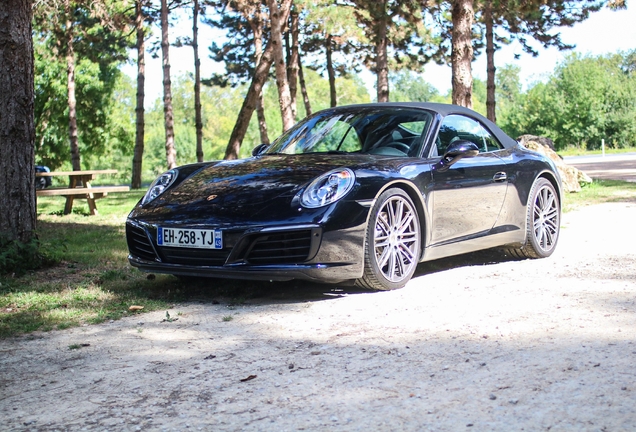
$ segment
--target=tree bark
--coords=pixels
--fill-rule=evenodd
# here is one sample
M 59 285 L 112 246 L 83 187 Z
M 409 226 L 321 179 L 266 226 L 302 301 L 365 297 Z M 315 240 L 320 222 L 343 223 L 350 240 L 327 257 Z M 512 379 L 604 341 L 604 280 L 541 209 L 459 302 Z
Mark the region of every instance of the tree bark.
M 137 78 L 136 105 L 135 111 L 136 113 L 136 134 L 133 160 L 131 186 L 134 190 L 141 188 L 142 178 L 142 169 L 144 146 L 145 124 L 145 110 L 144 106 L 145 90 L 145 45 L 144 18 L 142 5 L 144 0 L 136 0 L 136 17 L 135 21 L 137 40 L 136 46 L 138 55 L 137 64 L 138 73 Z
M 452 52 L 451 56 L 452 66 L 452 103 L 463 107 L 472 108 L 472 84 L 473 84 L 471 63 L 473 55 L 472 40 L 472 25 L 474 17 L 473 0 L 452 0 L 452 21 L 453 25 L 452 34 Z
M 28 242 L 35 236 L 36 220 L 36 207 L 34 165 L 35 130 L 34 119 L 34 65 L 32 35 L 32 2 L 28 0 L 3 0 L 2 12 L 0 12 L 0 202 L 0 237 L 10 241 Z
M 298 64 L 299 68 L 299 83 L 301 88 L 301 92 L 303 96 L 303 100 L 305 108 L 306 114 L 308 116 L 312 114 L 311 105 L 304 76 L 301 57 L 299 52 Z
M 168 169 L 172 169 L 176 167 L 176 152 L 174 144 L 174 122 L 172 102 L 169 53 L 168 22 L 168 11 L 167 0 L 161 0 L 161 29 L 162 33 L 161 42 L 163 64 L 164 110 L 165 144 L 166 158 Z
M 78 138 L 76 103 L 75 59 L 74 48 L 74 27 L 72 19 L 72 13 L 70 4 L 70 0 L 65 0 L 64 5 L 64 10 L 66 18 L 65 34 L 66 40 L 67 86 L 67 100 L 69 111 L 69 135 L 72 169 L 76 171 L 81 169 L 80 156 Z
M 240 147 L 245 136 L 251 118 L 257 104 L 258 98 L 261 93 L 273 60 L 273 47 L 271 43 L 268 43 L 260 61 L 257 66 L 249 88 L 243 103 L 229 141 L 225 154 L 225 159 L 237 159 L 239 156 Z
M 279 104 L 282 118 L 283 132 L 291 128 L 294 124 L 294 119 L 291 104 L 291 97 L 287 75 L 283 46 L 282 31 L 283 24 L 287 19 L 282 19 L 282 15 L 288 15 L 282 13 L 281 8 L 278 7 L 277 0 L 267 0 L 270 15 L 271 31 L 271 38 L 270 43 L 273 49 L 276 79 L 279 97 Z M 284 0 L 284 2 L 292 3 L 291 0 Z
M 332 50 L 333 46 L 332 44 L 333 38 L 330 33 L 325 40 L 326 58 L 326 65 L 328 76 L 329 85 L 330 91 L 330 107 L 337 107 L 337 94 L 335 82 L 335 73 L 333 65 L 332 56 Z
M 274 49 L 271 39 L 266 47 L 256 68 L 249 88 L 239 113 L 225 152 L 225 159 L 238 159 L 241 144 L 244 138 L 252 115 L 256 107 L 258 97 L 267 78 L 268 73 L 274 58 Z M 282 21 L 286 21 L 289 11 L 291 0 L 283 0 L 280 9 L 280 16 Z
M 287 69 L 288 79 L 290 91 L 292 114 L 295 122 L 297 119 L 297 97 L 298 77 L 299 65 L 298 67 L 299 51 L 299 18 L 298 14 L 295 10 L 291 10 L 290 14 L 291 26 L 291 53 Z
M 387 9 L 386 0 L 378 1 L 378 5 L 381 9 L 380 14 L 381 12 L 380 18 L 377 24 L 378 26 L 376 45 L 376 64 L 377 86 L 377 102 L 389 102 L 388 60 L 388 45 L 387 28 L 388 24 L 387 19 Z
M 195 101 L 195 117 L 196 139 L 196 154 L 198 162 L 203 162 L 204 154 L 202 144 L 202 115 L 201 110 L 202 108 L 200 90 L 201 85 L 200 68 L 200 62 L 198 50 L 198 24 L 199 0 L 194 0 L 193 7 L 193 34 L 192 45 L 194 53 L 195 73 L 194 93 Z
M 492 10 L 492 3 L 490 0 L 486 0 L 484 4 L 483 17 L 486 27 L 486 44 L 487 66 L 487 99 L 486 103 L 487 111 L 487 118 L 496 124 L 496 86 L 495 82 L 496 70 L 494 59 L 495 52 Z
M 270 144 L 264 107 L 264 98 L 262 88 L 258 96 L 256 109 L 259 128 L 260 139 L 262 144 Z M 254 36 L 255 56 L 255 63 L 258 65 L 263 54 L 262 42 L 263 22 L 262 18 L 257 20 L 250 20 L 252 31 Z

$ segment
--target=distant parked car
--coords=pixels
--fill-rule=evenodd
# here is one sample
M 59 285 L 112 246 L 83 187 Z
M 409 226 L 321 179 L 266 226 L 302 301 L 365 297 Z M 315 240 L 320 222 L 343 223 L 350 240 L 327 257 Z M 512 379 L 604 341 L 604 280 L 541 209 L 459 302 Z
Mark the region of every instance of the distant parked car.
M 408 282 L 420 262 L 498 246 L 519 257 L 540 258 L 553 254 L 559 234 L 561 209 L 561 180 L 551 160 L 518 144 L 494 124 L 474 111 L 456 106 L 426 103 L 385 103 L 332 108 L 306 118 L 269 145 L 259 145 L 248 159 L 216 161 L 182 166 L 161 174 L 130 214 L 126 226 L 130 263 L 141 270 L 179 275 L 272 280 L 305 279 L 336 283 L 353 281 L 360 286 L 380 290 L 400 288 Z
M 35 180 L 35 185 L 36 189 L 43 189 L 51 186 L 52 182 L 52 180 L 50 176 L 47 176 L 43 177 L 36 177 Z M 50 172 L 50 169 L 46 166 L 36 165 L 35 168 L 35 172 L 38 173 L 46 172 Z

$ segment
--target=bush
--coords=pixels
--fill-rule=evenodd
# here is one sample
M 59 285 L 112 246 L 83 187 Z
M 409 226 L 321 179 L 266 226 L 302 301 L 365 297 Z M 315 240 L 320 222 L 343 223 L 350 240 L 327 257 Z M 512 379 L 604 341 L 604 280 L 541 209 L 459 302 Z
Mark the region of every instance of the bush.
M 27 271 L 38 269 L 51 264 L 52 260 L 48 257 L 40 252 L 40 243 L 38 239 L 34 237 L 31 241 L 25 243 L 15 240 L 11 240 L 5 237 L 0 237 L 0 275 L 8 275 L 12 274 L 18 276 L 24 275 Z

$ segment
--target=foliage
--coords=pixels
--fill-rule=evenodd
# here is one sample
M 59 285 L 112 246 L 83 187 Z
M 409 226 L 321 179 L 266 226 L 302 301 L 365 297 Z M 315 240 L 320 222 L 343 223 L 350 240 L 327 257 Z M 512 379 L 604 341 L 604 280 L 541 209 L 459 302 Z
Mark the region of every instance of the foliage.
M 67 85 L 66 40 L 67 25 L 70 21 L 74 30 L 73 44 L 75 55 L 75 73 L 78 126 L 80 147 L 85 153 L 98 157 L 102 156 L 112 144 L 110 126 L 110 100 L 120 75 L 119 66 L 126 58 L 126 49 L 131 43 L 123 34 L 124 28 L 114 28 L 114 20 L 120 16 L 122 4 L 106 2 L 100 5 L 81 1 L 71 1 L 72 19 L 64 16 L 63 11 L 51 5 L 43 5 L 35 11 L 34 28 L 36 151 L 36 161 L 55 169 L 70 165 L 69 128 L 69 115 Z M 101 20 L 93 8 L 109 7 L 108 12 L 100 12 L 109 15 L 109 22 Z
M 439 91 L 421 76 L 411 71 L 401 71 L 390 75 L 390 81 L 393 90 L 390 95 L 391 101 L 400 102 L 434 102 L 439 100 Z
M 53 262 L 54 261 L 40 251 L 40 243 L 36 237 L 25 243 L 18 240 L 12 240 L 4 237 L 0 237 L 0 275 L 6 275 L 10 274 L 18 276 L 22 276 L 28 271 L 39 269 Z
M 201 93 L 204 149 L 206 160 L 222 159 L 246 88 L 243 84 L 234 88 L 214 86 L 204 86 Z M 194 111 L 192 79 L 186 76 L 175 78 L 173 85 L 173 103 L 175 123 L 175 146 L 177 150 L 178 165 L 196 162 L 196 140 L 194 130 Z M 144 180 L 149 181 L 165 170 L 165 162 L 162 118 L 164 109 L 158 99 L 146 115 L 147 122 L 144 161 Z M 365 103 L 371 100 L 361 80 L 355 76 L 350 78 L 337 78 L 336 83 L 342 104 Z M 281 134 L 282 124 L 278 102 L 278 95 L 275 83 L 264 86 L 265 112 L 270 135 L 276 137 Z M 329 107 L 329 83 L 316 72 L 308 70 L 305 75 L 313 107 L 317 110 Z M 258 126 L 254 115 L 241 150 L 241 156 L 246 157 L 250 155 L 253 148 L 260 143 Z M 299 117 L 305 117 L 304 105 L 299 104 Z
M 518 98 L 516 106 L 510 108 L 502 122 L 504 128 L 512 137 L 527 133 L 551 137 L 558 150 L 569 146 L 591 149 L 599 148 L 603 138 L 607 146 L 618 148 L 634 146 L 636 142 L 636 124 L 633 120 L 636 116 L 636 82 L 633 71 L 629 67 L 630 54 L 618 54 L 593 57 L 574 54 L 567 57 L 547 82 L 536 84 L 525 93 Z

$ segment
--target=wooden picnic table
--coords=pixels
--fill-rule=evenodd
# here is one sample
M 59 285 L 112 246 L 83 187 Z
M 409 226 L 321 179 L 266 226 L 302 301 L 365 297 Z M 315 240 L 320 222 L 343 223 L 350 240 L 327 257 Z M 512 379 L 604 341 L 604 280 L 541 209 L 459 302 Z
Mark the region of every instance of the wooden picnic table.
M 100 186 L 92 187 L 90 183 L 97 175 L 115 174 L 119 171 L 112 169 L 106 170 L 61 171 L 55 172 L 41 172 L 35 173 L 36 177 L 68 176 L 70 185 L 66 188 L 52 188 L 40 189 L 36 191 L 36 196 L 66 196 L 66 201 L 64 211 L 64 215 L 72 213 L 73 202 L 75 198 L 82 199 L 86 199 L 88 204 L 91 215 L 97 215 L 98 213 L 95 202 L 96 200 L 107 196 L 109 192 L 121 192 L 130 190 L 129 186 Z

